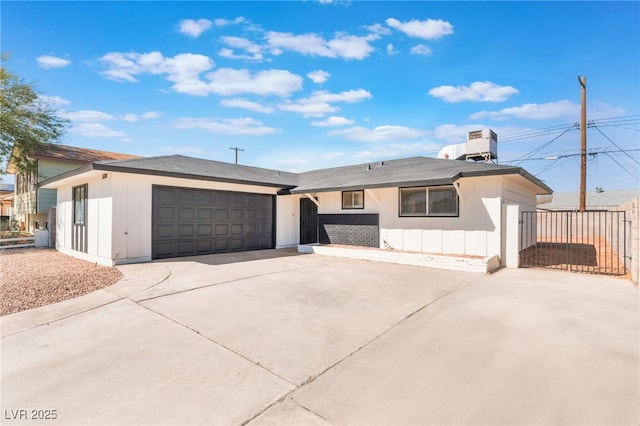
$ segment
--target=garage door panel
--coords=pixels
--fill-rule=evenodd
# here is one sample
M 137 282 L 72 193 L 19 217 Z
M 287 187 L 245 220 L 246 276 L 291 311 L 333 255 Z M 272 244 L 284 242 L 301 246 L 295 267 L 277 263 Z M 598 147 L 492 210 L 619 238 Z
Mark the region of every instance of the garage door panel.
M 231 212 L 231 221 L 235 223 L 243 223 L 244 221 L 244 210 L 242 209 L 232 209 Z
M 215 217 L 216 221 L 226 221 L 230 218 L 230 213 L 229 209 L 224 208 L 216 208 L 215 213 Z
M 208 237 L 212 236 L 212 230 L 213 228 L 211 224 L 199 224 L 198 227 L 197 233 L 198 237 Z
M 194 238 L 195 236 L 194 229 L 194 225 L 179 225 L 178 228 L 178 237 L 181 238 Z
M 200 240 L 198 241 L 197 242 L 197 246 L 198 254 L 207 253 L 209 253 L 213 251 L 213 247 L 212 240 Z
M 197 218 L 199 222 L 211 222 L 214 216 L 213 213 L 213 209 L 209 208 L 198 208 L 197 213 Z
M 154 201 L 158 205 L 168 205 L 172 206 L 176 204 L 175 199 L 175 190 L 169 189 L 163 189 L 159 188 L 153 193 Z
M 215 202 L 215 193 L 210 192 L 206 191 L 198 191 L 197 196 L 199 206 L 200 205 L 210 206 L 214 204 Z
M 216 224 L 215 227 L 215 236 L 218 237 L 224 237 L 229 235 L 229 225 L 225 224 Z
M 196 201 L 197 193 L 193 191 L 179 190 L 178 193 L 178 201 L 177 199 L 178 204 L 183 205 L 192 205 L 196 204 Z
M 152 255 L 153 259 L 181 256 L 272 248 L 274 239 L 273 218 L 274 197 L 270 195 L 184 188 L 153 186 L 152 238 Z
M 171 221 L 175 219 L 175 212 L 173 207 L 158 207 L 156 211 L 155 217 L 160 220 L 162 220 Z
M 195 254 L 195 241 L 179 241 L 177 244 L 178 250 L 178 254 L 181 255 L 188 255 Z
M 177 238 L 177 230 L 175 225 L 171 224 L 160 224 L 156 226 L 156 231 L 155 233 L 157 238 L 162 239 Z
M 177 243 L 174 241 L 170 241 L 168 242 L 159 242 L 153 245 L 156 251 L 157 258 L 168 257 L 174 257 L 177 250 Z
M 178 210 L 178 221 L 182 222 L 187 221 L 192 221 L 195 219 L 195 215 L 194 208 L 192 207 L 179 207 Z

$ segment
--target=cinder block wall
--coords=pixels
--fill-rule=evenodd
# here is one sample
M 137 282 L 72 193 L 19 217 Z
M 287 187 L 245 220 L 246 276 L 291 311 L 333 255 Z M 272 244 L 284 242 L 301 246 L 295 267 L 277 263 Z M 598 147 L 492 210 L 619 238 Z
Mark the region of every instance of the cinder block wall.
M 379 219 L 378 214 L 318 214 L 319 238 L 319 243 L 324 244 L 338 244 L 368 247 L 379 247 Z

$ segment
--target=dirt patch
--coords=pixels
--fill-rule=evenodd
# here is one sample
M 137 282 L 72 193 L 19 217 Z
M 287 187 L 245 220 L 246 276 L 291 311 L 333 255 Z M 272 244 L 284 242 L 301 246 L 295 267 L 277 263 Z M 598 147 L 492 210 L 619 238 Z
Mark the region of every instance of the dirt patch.
M 625 279 L 631 279 L 631 275 L 622 258 L 610 245 L 605 239 L 599 239 L 589 238 L 582 241 L 570 243 L 560 239 L 547 238 L 539 240 L 537 244 L 520 251 L 521 267 L 541 267 L 555 269 L 568 270 L 574 272 L 580 272 L 615 276 Z
M 0 250 L 0 315 L 5 315 L 77 297 L 111 285 L 118 281 L 121 277 L 120 271 L 114 267 L 104 267 L 91 262 L 80 260 L 63 254 L 53 249 L 44 248 L 8 249 Z

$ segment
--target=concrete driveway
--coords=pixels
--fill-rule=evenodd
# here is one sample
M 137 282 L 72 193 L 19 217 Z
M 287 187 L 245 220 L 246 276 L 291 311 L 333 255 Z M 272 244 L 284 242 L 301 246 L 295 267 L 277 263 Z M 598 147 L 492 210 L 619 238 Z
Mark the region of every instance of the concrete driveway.
M 121 267 L 126 277 L 113 287 L 73 300 L 2 318 L 2 424 L 310 424 L 640 424 L 639 293 L 627 280 L 540 270 L 502 270 L 491 276 L 308 255 L 279 250 L 188 258 Z M 56 420 L 42 421 L 32 417 L 54 416 Z

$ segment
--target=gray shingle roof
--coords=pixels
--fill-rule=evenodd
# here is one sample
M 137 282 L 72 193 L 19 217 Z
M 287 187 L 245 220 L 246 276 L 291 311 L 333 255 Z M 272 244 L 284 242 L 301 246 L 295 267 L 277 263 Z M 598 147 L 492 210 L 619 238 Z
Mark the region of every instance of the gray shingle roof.
M 628 190 L 606 190 L 602 192 L 590 191 L 586 193 L 586 206 L 587 210 L 607 210 L 627 203 L 637 197 L 640 197 L 640 189 L 632 189 Z M 544 202 L 548 197 L 540 200 L 537 207 L 543 210 L 577 210 L 579 206 L 579 192 L 560 192 L 554 193 L 550 202 Z
M 499 175 L 504 174 L 520 174 L 545 190 L 552 192 L 546 185 L 519 167 L 507 166 L 492 164 L 430 158 L 424 157 L 411 158 L 333 168 L 316 170 L 302 173 L 297 187 L 291 190 L 291 193 L 303 193 L 339 190 L 363 189 L 390 186 L 412 186 L 450 184 L 462 177 Z
M 373 188 L 395 186 L 411 186 L 451 184 L 461 177 L 503 175 L 521 175 L 549 194 L 551 189 L 520 167 L 421 157 L 411 158 L 317 170 L 300 173 L 293 173 L 234 164 L 177 155 L 141 158 L 117 161 L 100 161 L 83 168 L 72 171 L 41 182 L 40 187 L 60 179 L 87 171 L 98 170 L 128 173 L 157 175 L 193 179 L 258 185 L 280 188 L 283 193 L 301 193 Z
M 102 161 L 95 164 L 95 169 L 147 174 L 220 181 L 235 183 L 244 183 L 283 188 L 290 188 L 297 184 L 298 176 L 293 173 L 234 164 L 179 155 L 141 158 L 121 161 Z

